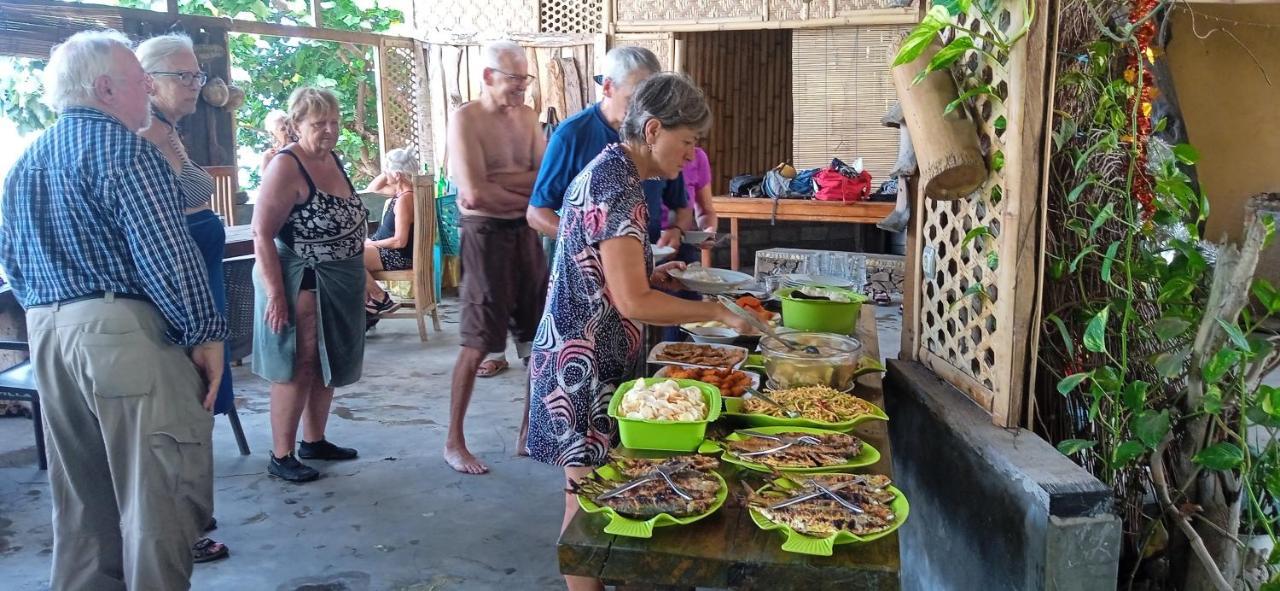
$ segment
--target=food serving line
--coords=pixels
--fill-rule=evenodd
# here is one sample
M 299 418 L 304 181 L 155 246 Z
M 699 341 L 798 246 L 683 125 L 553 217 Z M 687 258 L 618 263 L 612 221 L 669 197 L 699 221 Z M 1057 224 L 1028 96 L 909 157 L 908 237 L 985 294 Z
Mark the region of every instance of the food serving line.
M 624 447 L 615 450 L 616 460 L 593 474 L 594 480 L 577 487 L 581 506 L 557 544 L 563 574 L 595 577 L 624 588 L 839 589 L 899 589 L 899 552 L 897 532 L 910 510 L 900 491 L 886 486 L 892 471 L 880 371 L 868 371 L 856 378 L 850 395 L 827 388 L 794 388 L 814 379 L 847 380 L 858 364 L 816 374 L 803 368 L 780 371 L 779 360 L 796 358 L 772 353 L 768 365 L 776 375 L 737 375 L 738 371 L 763 373 L 764 361 L 754 354 L 733 370 L 692 367 L 702 353 L 710 364 L 734 361 L 732 346 L 706 344 L 666 349 L 670 344 L 658 344 L 648 358 L 658 369 L 645 375 L 703 378 L 662 386 L 667 378 L 643 380 L 643 387 L 624 383 L 611 400 L 610 414 L 618 418 Z M 752 398 L 751 386 L 769 384 L 772 377 L 783 377 L 782 394 L 820 392 L 829 399 L 852 396 L 866 403 L 840 399 L 839 409 L 855 408 L 858 416 L 839 415 L 834 425 L 797 416 L 801 398 L 781 398 L 782 409 Z M 688 397 L 700 391 L 706 404 L 704 421 L 628 419 L 626 412 L 653 414 L 645 405 L 656 397 L 678 402 L 663 411 L 689 419 L 688 399 L 670 396 L 676 386 Z M 861 305 L 853 332 L 861 347 L 856 356 L 880 360 L 874 308 Z M 844 529 L 872 528 L 862 534 L 805 535 L 785 526 L 807 518 L 808 510 Z M 823 344 L 825 337 L 811 333 L 782 334 L 783 339 Z M 672 512 L 656 514 L 655 505 Z

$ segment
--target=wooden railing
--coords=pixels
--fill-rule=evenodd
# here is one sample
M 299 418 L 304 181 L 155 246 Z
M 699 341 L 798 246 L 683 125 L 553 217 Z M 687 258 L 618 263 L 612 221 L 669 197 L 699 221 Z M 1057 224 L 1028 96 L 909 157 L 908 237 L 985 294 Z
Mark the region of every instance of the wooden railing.
M 238 190 L 238 168 L 234 166 L 211 166 L 204 169 L 214 178 L 215 188 L 211 206 L 215 213 L 222 215 L 227 226 L 236 226 L 235 214 L 236 202 L 235 197 Z

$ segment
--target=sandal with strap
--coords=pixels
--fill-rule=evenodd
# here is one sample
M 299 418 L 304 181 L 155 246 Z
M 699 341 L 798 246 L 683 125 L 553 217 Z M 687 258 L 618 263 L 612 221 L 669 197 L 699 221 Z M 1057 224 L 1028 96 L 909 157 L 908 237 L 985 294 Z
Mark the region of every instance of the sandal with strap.
M 201 538 L 191 547 L 192 558 L 195 563 L 206 563 L 222 559 L 229 556 L 229 550 L 226 545 L 208 538 Z
M 509 367 L 509 363 L 505 360 L 486 359 L 481 363 L 476 372 L 477 378 L 492 378 L 506 371 Z

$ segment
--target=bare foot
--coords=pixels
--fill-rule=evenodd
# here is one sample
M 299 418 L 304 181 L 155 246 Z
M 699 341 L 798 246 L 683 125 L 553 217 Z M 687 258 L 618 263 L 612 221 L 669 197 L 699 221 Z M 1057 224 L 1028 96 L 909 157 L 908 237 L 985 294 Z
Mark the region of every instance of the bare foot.
M 453 448 L 446 446 L 443 456 L 446 461 L 452 468 L 461 473 L 477 475 L 487 473 L 490 469 L 469 452 L 465 447 L 461 448 Z

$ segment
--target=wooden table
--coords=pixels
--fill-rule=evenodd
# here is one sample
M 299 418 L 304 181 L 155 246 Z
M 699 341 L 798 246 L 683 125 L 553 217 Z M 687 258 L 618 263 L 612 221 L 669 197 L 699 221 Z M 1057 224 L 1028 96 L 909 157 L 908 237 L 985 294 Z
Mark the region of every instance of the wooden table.
M 557 543 L 561 573 L 597 577 L 610 584 L 645 587 L 699 587 L 782 590 L 789 589 L 893 590 L 899 588 L 899 547 L 896 533 L 871 543 L 837 546 L 833 557 L 818 557 L 782 552 L 782 534 L 761 530 L 752 522 L 740 499 L 741 485 L 736 478 L 730 478 L 730 498 L 719 512 L 691 525 L 658 528 L 650 540 L 603 534 L 608 518 L 579 511 Z M 876 421 L 856 428 L 855 433 L 882 452 L 882 458 L 868 472 L 892 474 L 886 423 Z M 864 345 L 866 355 L 879 358 L 874 308 L 863 306 L 857 335 Z M 857 394 L 883 407 L 883 394 L 880 375 L 860 377 Z
M 722 196 L 712 198 L 717 217 L 729 219 L 731 238 L 731 269 L 736 270 L 740 269 L 739 234 L 739 219 L 849 223 L 877 223 L 891 213 L 895 204 L 891 202 L 832 202 L 807 199 L 779 199 L 775 217 L 774 200 L 767 198 L 746 198 Z M 704 265 L 709 266 L 709 254 L 704 253 Z
M 225 228 L 226 237 L 224 258 L 233 258 L 252 255 L 254 254 L 254 249 L 252 235 L 252 226 L 246 225 L 229 226 Z

